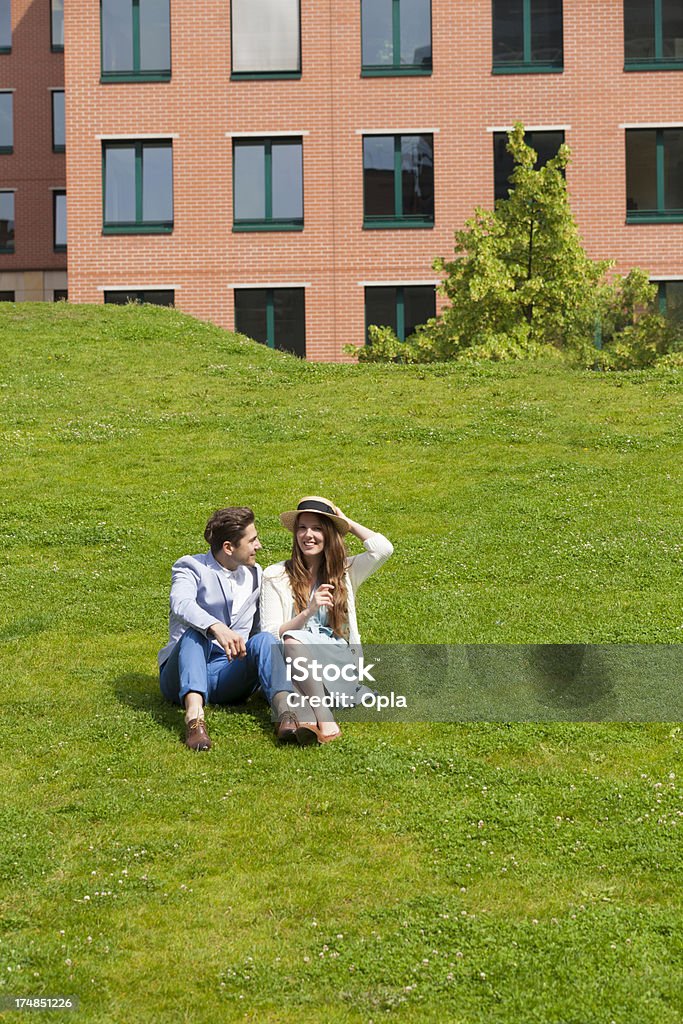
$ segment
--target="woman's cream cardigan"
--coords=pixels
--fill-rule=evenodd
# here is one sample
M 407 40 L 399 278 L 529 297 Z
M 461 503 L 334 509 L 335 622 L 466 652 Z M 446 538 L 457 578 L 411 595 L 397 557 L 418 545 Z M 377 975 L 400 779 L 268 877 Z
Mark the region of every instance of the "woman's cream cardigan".
M 291 586 L 284 567 L 284 561 L 269 566 L 264 570 L 260 593 L 260 628 L 280 640 L 279 629 L 282 624 L 291 620 L 296 614 Z M 364 552 L 349 559 L 346 577 L 348 600 L 349 644 L 360 643 L 355 606 L 355 592 L 361 584 L 389 558 L 393 552 L 393 547 L 390 541 L 380 533 L 374 533 L 363 542 Z

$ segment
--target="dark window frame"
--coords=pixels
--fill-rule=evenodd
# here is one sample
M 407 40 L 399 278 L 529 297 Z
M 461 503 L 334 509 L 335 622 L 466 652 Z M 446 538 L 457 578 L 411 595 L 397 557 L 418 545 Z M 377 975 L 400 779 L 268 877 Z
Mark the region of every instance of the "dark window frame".
M 251 138 L 237 137 L 233 138 L 232 157 L 233 213 L 233 232 L 291 232 L 302 231 L 304 227 L 304 187 L 303 136 L 275 136 L 273 137 Z M 282 145 L 291 145 L 294 143 L 298 144 L 301 152 L 301 190 L 302 212 L 301 218 L 293 218 L 275 219 L 272 214 L 273 185 L 272 168 L 272 154 L 273 146 Z M 235 215 L 236 183 L 235 178 L 235 152 L 238 147 L 264 147 L 264 162 L 265 216 L 259 219 L 247 218 L 238 219 Z
M 0 45 L 0 55 L 11 54 L 12 50 L 12 30 L 11 7 L 11 0 L 8 0 L 9 4 L 9 12 L 10 34 L 10 41 L 9 45 Z
M 14 91 L 10 89 L 0 89 L 0 95 L 9 95 L 11 98 L 11 120 L 12 144 L 8 146 L 4 145 L 0 145 L 0 155 L 10 155 L 14 153 Z
M 627 185 L 627 201 L 626 224 L 663 223 L 683 223 L 683 208 L 668 208 L 665 203 L 665 132 L 670 131 L 683 131 L 683 127 L 670 129 L 653 127 L 625 129 L 625 154 Z M 628 167 L 627 160 L 628 152 L 627 141 L 629 133 L 642 132 L 655 132 L 655 188 L 657 203 L 656 209 L 647 209 L 637 210 L 628 208 Z
M 555 61 L 536 60 L 532 57 L 533 21 L 531 10 L 531 0 L 522 0 L 522 18 L 523 58 L 521 62 L 503 61 L 495 54 L 496 22 L 496 0 L 492 0 L 492 22 L 494 50 L 492 64 L 492 74 L 496 75 L 505 74 L 558 74 L 564 72 L 564 13 L 562 0 L 557 0 L 559 7 L 560 23 L 562 27 L 562 57 Z
M 174 207 L 174 194 L 173 179 L 174 173 L 172 140 L 159 139 L 145 140 L 134 139 L 122 140 L 102 140 L 102 200 L 103 234 L 110 235 L 135 234 L 172 234 L 174 227 L 174 209 L 171 221 L 143 221 L 141 215 L 143 202 L 142 181 L 142 169 L 143 151 L 144 147 L 157 148 L 170 148 L 172 160 L 172 180 L 171 203 Z M 132 222 L 106 222 L 106 155 L 108 151 L 117 148 L 131 148 L 135 148 L 135 188 L 136 220 Z
M 53 196 L 53 248 L 54 252 L 59 252 L 63 253 L 67 251 L 67 243 L 61 244 L 57 244 L 57 200 L 59 196 L 63 196 L 66 202 L 66 189 L 55 189 L 52 194 Z
M 234 71 L 234 57 L 233 4 L 230 0 L 230 55 L 231 67 L 230 80 L 235 81 L 264 80 L 300 80 L 302 76 L 303 57 L 302 52 L 302 33 L 301 0 L 297 0 L 298 4 L 298 44 L 299 66 L 298 70 L 266 71 Z
M 16 194 L 15 190 L 9 189 L 4 189 L 0 188 L 0 195 L 8 194 L 12 196 L 12 216 L 11 221 L 13 226 L 12 229 L 12 238 L 9 245 L 0 246 L 0 254 L 12 254 L 16 252 Z
M 9 290 L 0 290 L 0 302 L 10 302 L 14 303 L 16 300 L 16 291 L 8 289 Z
M 390 133 L 374 134 L 370 132 L 362 135 L 363 151 L 363 228 L 371 230 L 396 229 L 433 229 L 435 224 L 435 195 L 432 199 L 432 215 L 406 214 L 402 212 L 403 202 L 401 140 L 406 137 L 418 136 L 431 139 L 432 167 L 434 166 L 434 134 L 430 132 L 404 133 L 396 134 Z M 394 164 L 393 168 L 394 184 L 394 216 L 371 214 L 366 213 L 365 141 L 372 138 L 392 138 L 394 145 Z
M 160 83 L 170 81 L 172 76 L 172 33 L 171 4 L 169 0 L 169 69 L 147 70 L 140 69 L 140 3 L 145 0 L 132 0 L 132 29 L 133 51 L 133 68 L 125 71 L 104 71 L 104 37 L 102 13 L 102 0 L 100 0 L 100 84 L 138 83 Z
M 55 42 L 54 24 L 55 16 L 55 0 L 51 0 L 50 5 L 50 27 L 51 51 L 55 53 L 64 53 L 64 43 Z M 63 35 L 63 21 L 64 13 L 62 4 L 61 12 L 62 22 L 62 37 Z
M 381 65 L 364 64 L 362 57 L 362 6 L 361 11 L 361 77 L 426 77 L 433 74 L 433 25 L 432 2 L 429 0 L 430 25 L 429 30 L 430 54 L 428 63 L 420 64 L 401 64 L 400 0 L 392 0 L 392 46 L 393 52 L 391 64 Z
M 51 114 L 52 136 L 52 151 L 55 153 L 66 153 L 65 141 L 64 144 L 57 144 L 55 141 L 55 96 L 60 93 L 64 98 L 64 105 L 66 101 L 65 90 L 63 89 L 53 89 L 51 93 Z M 66 127 L 66 116 L 64 116 L 64 134 Z
M 145 289 L 105 289 L 103 295 L 103 304 L 123 305 L 132 304 L 143 304 L 156 305 L 162 308 L 175 308 L 175 289 L 169 289 L 147 288 Z M 144 296 L 154 295 L 152 294 L 161 295 L 173 294 L 173 299 L 171 303 L 161 303 L 149 302 Z M 106 297 L 114 295 L 127 297 L 125 302 L 120 302 Z M 132 300 L 130 296 L 136 296 Z

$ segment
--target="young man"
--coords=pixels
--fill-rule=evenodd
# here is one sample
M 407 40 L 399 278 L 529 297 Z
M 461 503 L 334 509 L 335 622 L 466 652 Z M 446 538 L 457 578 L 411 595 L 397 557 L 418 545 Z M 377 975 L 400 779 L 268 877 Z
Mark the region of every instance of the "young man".
M 285 702 L 293 687 L 284 677 L 276 683 L 272 678 L 272 645 L 278 643 L 271 634 L 259 631 L 258 606 L 262 572 L 255 556 L 261 547 L 251 508 L 231 507 L 216 511 L 208 521 L 204 534 L 211 552 L 181 557 L 173 566 L 170 600 L 169 642 L 159 653 L 160 685 L 163 696 L 185 708 L 186 744 L 192 750 L 209 750 L 211 743 L 204 720 L 205 703 L 229 704 L 243 702 L 260 686 L 273 709 L 276 735 L 283 742 L 315 743 L 317 737 L 297 720 Z

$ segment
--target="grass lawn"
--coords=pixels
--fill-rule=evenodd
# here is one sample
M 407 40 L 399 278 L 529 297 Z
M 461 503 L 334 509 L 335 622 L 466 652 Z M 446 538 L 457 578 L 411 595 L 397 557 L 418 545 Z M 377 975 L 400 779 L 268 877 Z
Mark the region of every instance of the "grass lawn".
M 683 1021 L 683 732 L 678 724 L 348 724 L 342 741 L 319 750 L 276 747 L 263 702 L 208 712 L 214 750 L 194 756 L 181 745 L 181 713 L 159 697 L 155 654 L 166 638 L 170 564 L 182 554 L 203 549 L 203 525 L 215 507 L 246 503 L 256 509 L 264 565 L 287 556 L 288 538 L 276 516 L 305 493 L 329 494 L 350 516 L 389 535 L 397 553 L 360 593 L 360 625 L 371 643 L 680 643 L 683 638 L 680 513 L 683 389 L 679 371 L 605 375 L 547 365 L 394 367 L 305 364 L 166 309 L 1 304 L 0 309 L 2 472 L 0 519 L 2 744 L 0 996 L 78 996 L 84 1022 L 331 1022 L 335 1024 L 672 1024 Z

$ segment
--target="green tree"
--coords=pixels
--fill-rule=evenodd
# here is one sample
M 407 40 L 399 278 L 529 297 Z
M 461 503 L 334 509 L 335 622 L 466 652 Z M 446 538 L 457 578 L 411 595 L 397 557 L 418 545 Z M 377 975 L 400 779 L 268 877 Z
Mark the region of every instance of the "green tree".
M 652 309 L 654 295 L 643 272 L 607 283 L 604 279 L 612 263 L 592 260 L 585 254 L 569 204 L 565 171 L 570 158 L 569 148 L 563 144 L 555 157 L 536 170 L 537 154 L 524 140 L 524 126 L 518 123 L 509 134 L 508 149 L 515 161 L 508 197 L 497 202 L 493 212 L 478 208 L 462 230 L 455 231 L 455 259 L 435 259 L 434 268 L 445 275 L 441 290 L 449 302 L 440 315 L 421 327 L 403 344 L 388 327 L 370 327 L 371 344 L 358 352 L 360 361 L 426 362 L 448 359 L 519 359 L 551 354 L 570 358 L 583 365 L 647 365 L 666 349 L 664 322 Z M 605 320 L 599 357 L 595 348 L 596 326 Z

